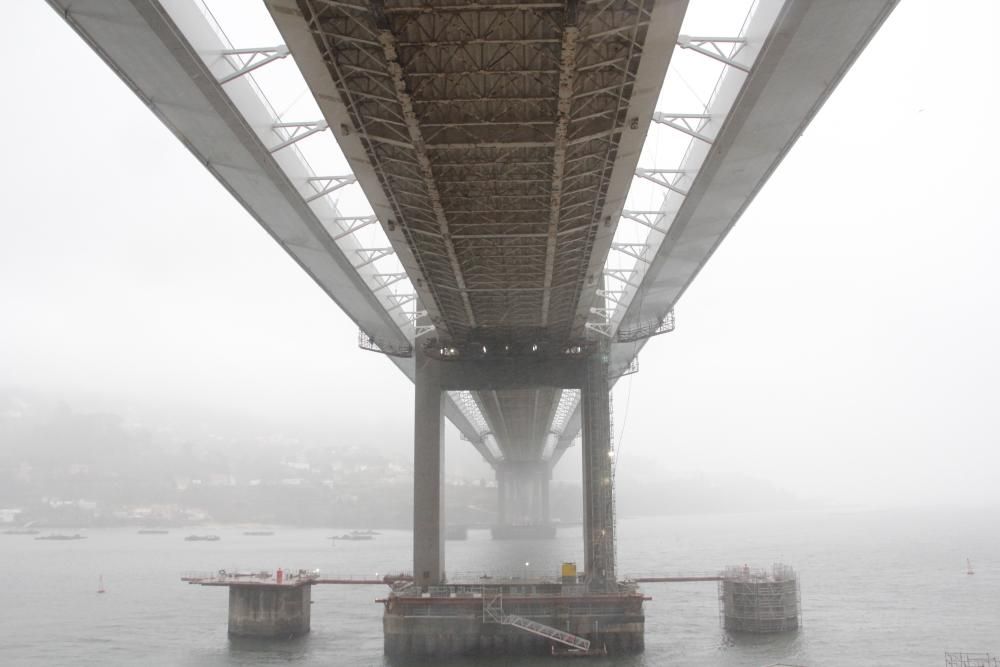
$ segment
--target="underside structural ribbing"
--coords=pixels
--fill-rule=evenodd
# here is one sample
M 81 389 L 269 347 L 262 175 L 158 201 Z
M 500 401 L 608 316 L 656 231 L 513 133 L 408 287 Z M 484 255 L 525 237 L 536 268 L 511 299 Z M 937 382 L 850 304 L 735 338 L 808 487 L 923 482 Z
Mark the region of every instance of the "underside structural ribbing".
M 421 344 L 460 354 L 555 354 L 587 343 L 585 324 L 617 224 L 687 4 L 686 0 L 540 1 L 511 3 L 382 1 L 265 0 L 275 20 L 386 233 L 406 269 L 436 331 Z M 547 456 L 552 426 L 561 391 L 555 383 L 550 386 L 476 391 L 475 401 L 504 459 L 541 460 Z

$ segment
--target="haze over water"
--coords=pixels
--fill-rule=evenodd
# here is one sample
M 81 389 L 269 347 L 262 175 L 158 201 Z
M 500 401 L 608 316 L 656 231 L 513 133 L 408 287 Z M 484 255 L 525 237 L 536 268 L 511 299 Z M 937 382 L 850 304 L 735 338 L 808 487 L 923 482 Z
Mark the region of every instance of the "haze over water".
M 646 653 L 631 658 L 591 660 L 588 664 L 639 667 L 666 665 L 757 667 L 780 661 L 809 666 L 941 665 L 945 650 L 1000 651 L 1000 511 L 938 511 L 822 512 L 664 517 L 620 520 L 619 550 L 622 574 L 711 572 L 731 563 L 767 566 L 778 560 L 794 566 L 800 574 L 804 625 L 798 633 L 759 637 L 730 637 L 719 627 L 715 583 L 646 585 Z M 325 575 L 370 574 L 409 569 L 411 534 L 388 530 L 371 542 L 340 542 L 332 549 L 327 538 L 338 530 L 277 528 L 274 537 L 245 537 L 238 526 L 173 529 L 168 535 L 138 535 L 133 528 L 91 530 L 86 541 L 38 542 L 27 536 L 0 535 L 0 582 L 7 600 L 0 618 L 0 663 L 18 664 L 311 665 L 386 665 L 382 652 L 381 606 L 372 602 L 387 591 L 381 586 L 314 588 L 311 635 L 291 642 L 232 641 L 226 635 L 227 596 L 224 590 L 191 586 L 178 581 L 182 572 L 228 569 L 320 568 Z M 472 531 L 467 542 L 447 542 L 448 571 L 520 574 L 529 561 L 529 574 L 552 575 L 561 560 L 582 560 L 580 527 L 566 527 L 553 542 L 493 542 L 485 531 Z M 476 665 L 533 665 L 534 661 L 501 658 L 475 661 Z M 191 532 L 220 534 L 221 542 L 183 542 Z M 108 593 L 96 595 L 98 575 L 103 574 Z M 976 575 L 965 574 L 966 557 L 972 559 Z M 456 660 L 448 664 L 465 667 L 474 661 Z

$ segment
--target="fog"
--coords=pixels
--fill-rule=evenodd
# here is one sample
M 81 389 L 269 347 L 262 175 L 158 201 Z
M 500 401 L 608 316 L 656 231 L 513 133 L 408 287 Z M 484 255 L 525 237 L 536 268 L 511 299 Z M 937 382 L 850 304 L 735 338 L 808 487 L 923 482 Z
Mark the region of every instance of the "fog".
M 1000 133 L 993 118 L 1000 96 L 992 68 L 994 27 L 1000 20 L 996 3 L 955 2 L 945 11 L 929 0 L 907 0 L 896 10 L 678 305 L 676 332 L 652 339 L 639 356 L 640 372 L 622 379 L 614 392 L 619 484 L 683 478 L 749 476 L 811 503 L 871 506 L 1000 505 L 997 446 L 1000 373 L 998 301 L 1000 210 L 995 192 Z M 412 386 L 387 358 L 356 348 L 356 327 L 50 8 L 39 2 L 12 3 L 0 30 L 5 67 L 0 123 L 6 130 L 0 183 L 0 390 L 27 391 L 68 402 L 76 411 L 111 411 L 148 428 L 198 434 L 275 434 L 353 444 L 404 460 L 412 458 Z M 473 449 L 449 428 L 448 463 L 452 475 L 492 477 Z M 579 451 L 573 449 L 555 473 L 558 479 L 578 478 Z

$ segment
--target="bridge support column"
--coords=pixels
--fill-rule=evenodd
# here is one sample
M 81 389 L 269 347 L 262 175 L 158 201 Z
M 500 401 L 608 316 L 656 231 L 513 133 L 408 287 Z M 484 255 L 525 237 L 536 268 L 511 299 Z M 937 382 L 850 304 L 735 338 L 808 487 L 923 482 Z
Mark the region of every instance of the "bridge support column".
M 614 503 L 612 475 L 611 426 L 607 347 L 602 346 L 600 350 L 584 361 L 585 366 L 581 390 L 582 448 L 583 472 L 583 523 L 585 574 L 592 586 L 596 588 L 614 584 L 616 580 L 614 544 Z
M 415 366 L 414 491 L 413 550 L 413 579 L 423 587 L 440 584 L 444 578 L 445 563 L 444 552 L 444 445 L 443 441 L 444 423 L 444 405 L 440 377 L 440 362 L 425 356 L 419 345 L 415 345 L 414 356 Z
M 252 584 L 252 585 L 229 585 L 229 607 L 228 632 L 230 636 L 282 639 L 297 637 L 309 633 L 311 614 L 311 585 L 294 585 Z

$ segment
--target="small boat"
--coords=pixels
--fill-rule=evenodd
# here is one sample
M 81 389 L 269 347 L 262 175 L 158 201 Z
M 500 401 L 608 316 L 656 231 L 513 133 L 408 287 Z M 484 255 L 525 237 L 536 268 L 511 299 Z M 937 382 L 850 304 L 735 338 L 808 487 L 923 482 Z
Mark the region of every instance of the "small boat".
M 358 534 L 351 533 L 338 536 L 333 536 L 328 539 L 335 540 L 358 541 L 367 541 L 375 539 L 373 536 L 366 534 Z
M 244 531 L 242 535 L 251 536 L 270 536 L 274 535 L 274 531 L 262 530 L 254 530 L 250 531 Z
M 170 531 L 163 529 L 141 529 L 136 532 L 139 534 L 168 534 Z
M 99 575 L 99 583 L 97 591 L 98 594 L 103 594 L 107 591 L 106 590 L 103 583 L 103 575 Z
M 184 538 L 185 541 L 219 541 L 220 537 L 216 535 L 190 535 Z
M 70 535 L 54 534 L 33 538 L 37 540 L 65 541 L 86 539 L 85 536 L 78 534 Z
M 967 558 L 967 570 L 966 574 L 969 575 L 974 575 L 975 573 L 971 564 L 971 560 Z

